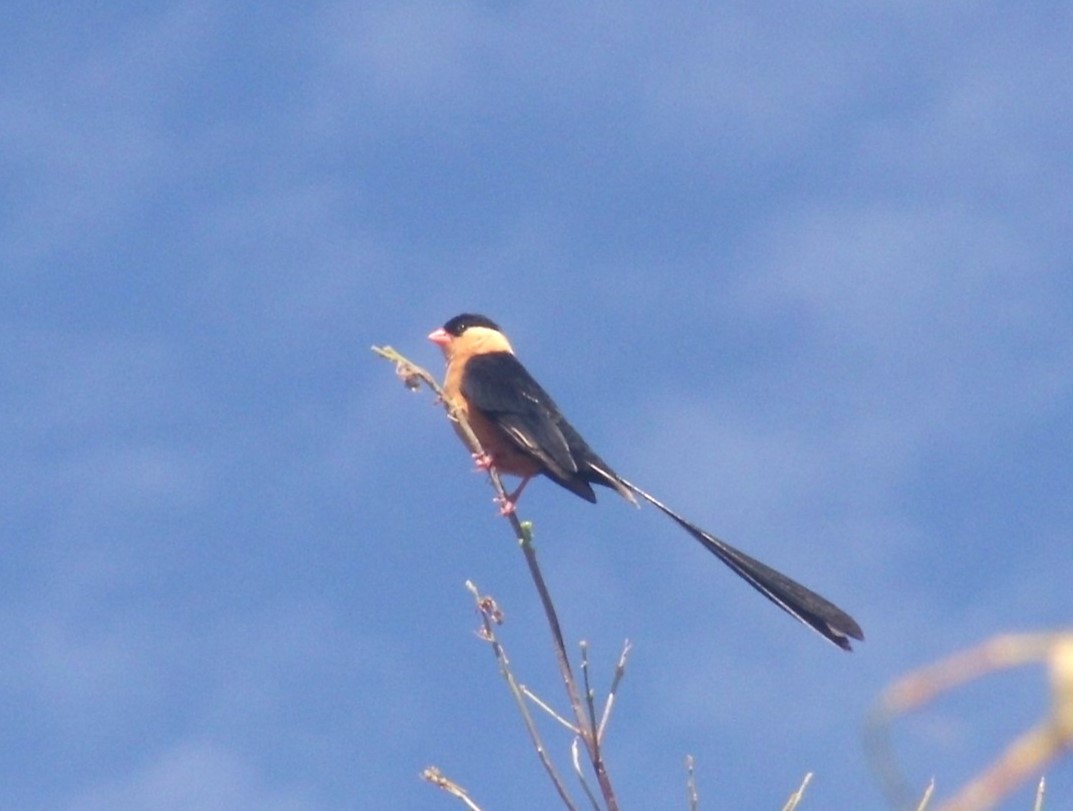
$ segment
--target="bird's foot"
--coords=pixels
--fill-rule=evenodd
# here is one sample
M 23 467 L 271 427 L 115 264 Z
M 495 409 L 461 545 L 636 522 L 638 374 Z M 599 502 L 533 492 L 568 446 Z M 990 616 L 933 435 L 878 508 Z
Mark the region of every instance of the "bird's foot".
M 474 453 L 472 456 L 478 471 L 486 471 L 492 467 L 494 463 L 493 457 L 488 452 L 483 452 L 481 453 Z
M 517 502 L 526 486 L 533 476 L 526 476 L 514 491 L 502 497 L 497 496 L 494 500 L 500 507 L 500 515 L 507 517 L 515 512 Z
M 514 514 L 516 507 L 516 503 L 510 496 L 504 497 L 497 497 L 492 500 L 500 506 L 499 514 L 504 517 Z

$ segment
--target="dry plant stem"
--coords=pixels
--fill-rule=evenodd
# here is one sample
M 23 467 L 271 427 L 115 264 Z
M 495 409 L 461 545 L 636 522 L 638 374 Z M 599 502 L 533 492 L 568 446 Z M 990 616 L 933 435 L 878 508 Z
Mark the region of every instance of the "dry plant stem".
M 1033 811 L 1042 811 L 1045 792 L 1045 788 L 1046 782 L 1044 777 L 1041 777 L 1038 784 L 1033 809 Z
M 555 608 L 537 562 L 535 550 L 532 544 L 531 525 L 521 523 L 515 514 L 511 513 L 507 517 L 515 529 L 552 633 L 554 647 L 561 675 L 582 741 L 585 745 L 590 761 L 609 811 L 618 811 L 617 800 L 596 738 L 593 717 L 587 714 L 582 702 L 566 650 L 565 644 Z M 498 479 L 493 469 L 489 472 Z
M 525 696 L 552 718 L 577 737 L 580 734 L 578 729 L 566 719 L 534 693 L 525 684 L 520 684 L 519 687 Z
M 588 715 L 582 702 L 567 652 L 556 610 L 536 559 L 536 553 L 532 543 L 532 525 L 528 522 L 522 523 L 513 512 L 506 516 L 514 529 L 542 604 L 552 635 L 554 648 L 561 675 L 576 722 L 580 738 L 584 744 L 608 811 L 618 811 L 617 800 L 596 738 L 592 716 Z M 498 491 L 503 492 L 503 486 L 494 468 L 490 468 L 489 472 Z
M 805 775 L 801 784 L 797 790 L 790 796 L 784 806 L 783 811 L 794 811 L 802 800 L 806 789 L 813 777 L 813 773 L 810 772 Z
M 627 639 L 616 665 L 615 672 L 596 734 L 597 742 L 601 743 L 614 706 L 617 689 L 624 675 L 627 658 L 633 646 Z
M 698 811 L 699 805 L 699 797 L 696 784 L 695 767 L 694 757 L 690 755 L 686 757 L 687 781 L 687 792 L 689 803 L 689 811 Z
M 1052 694 L 1051 714 L 1010 744 L 1002 755 L 967 784 L 951 799 L 939 806 L 938 811 L 977 811 L 993 807 L 1020 784 L 1041 772 L 1051 760 L 1073 747 L 1073 635 L 1057 633 L 999 636 L 979 646 L 912 673 L 897 682 L 886 691 L 870 721 L 869 740 L 873 760 L 889 791 L 895 799 L 904 783 L 890 750 L 888 731 L 890 723 L 896 717 L 931 702 L 943 693 L 994 671 L 1040 661 L 1048 665 Z
M 481 637 L 491 645 L 502 675 L 507 682 L 528 733 L 540 760 L 565 806 L 572 811 L 578 811 L 549 755 L 526 703 L 525 692 L 515 678 L 505 649 L 498 639 L 494 630 L 496 622 L 490 609 L 495 604 L 490 598 L 481 595 L 477 587 L 471 581 L 467 581 L 466 586 L 473 596 L 482 620 Z
M 594 811 L 600 811 L 600 807 L 597 799 L 590 788 L 581 763 L 580 756 L 580 737 L 575 737 L 571 745 L 572 764 L 574 768 L 575 774 L 582 788 L 585 795 Z
M 552 633 L 554 648 L 564 686 L 584 744 L 608 811 L 619 811 L 614 790 L 601 755 L 595 731 L 595 720 L 586 714 L 571 667 L 557 614 L 537 562 L 532 540 L 531 525 L 520 521 L 514 511 L 506 516 L 521 547 Z M 457 425 L 472 454 L 484 455 L 484 450 L 461 412 L 445 398 L 442 389 L 431 374 L 411 362 L 392 348 L 374 346 L 371 351 L 396 364 L 396 372 L 411 390 L 417 389 L 422 382 L 431 389 L 445 408 L 449 416 Z M 490 465 L 487 472 L 498 499 L 505 500 L 508 494 L 495 467 Z
M 926 811 L 928 805 L 934 793 L 935 787 L 935 780 L 933 777 L 929 782 L 921 799 L 917 807 L 917 811 Z
M 583 640 L 580 644 L 581 665 L 587 714 L 592 724 L 596 723 L 595 697 L 590 678 L 590 667 L 588 655 L 588 643 Z M 594 743 L 598 750 L 600 740 L 600 736 L 596 732 Z
M 422 773 L 422 778 L 457 798 L 471 811 L 482 811 L 479 807 L 469 796 L 467 791 L 444 775 L 437 767 L 432 766 L 425 769 Z

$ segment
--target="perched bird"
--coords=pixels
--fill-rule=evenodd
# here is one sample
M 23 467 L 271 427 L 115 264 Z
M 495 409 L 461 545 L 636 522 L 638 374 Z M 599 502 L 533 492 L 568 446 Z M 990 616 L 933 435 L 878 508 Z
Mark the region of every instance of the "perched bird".
M 442 348 L 447 364 L 443 394 L 466 418 L 485 452 L 477 464 L 521 478 L 521 483 L 502 505 L 503 513 L 511 512 L 528 481 L 540 474 L 591 503 L 597 500 L 592 484 L 611 488 L 636 505 L 636 495 L 659 509 L 768 599 L 842 649 L 851 650 L 850 638 L 863 641 L 863 632 L 855 620 L 832 603 L 793 580 L 701 529 L 637 486 L 620 476 L 589 447 L 548 395 L 516 357 L 510 343 L 496 323 L 482 315 L 464 314 L 454 317 L 427 337 Z

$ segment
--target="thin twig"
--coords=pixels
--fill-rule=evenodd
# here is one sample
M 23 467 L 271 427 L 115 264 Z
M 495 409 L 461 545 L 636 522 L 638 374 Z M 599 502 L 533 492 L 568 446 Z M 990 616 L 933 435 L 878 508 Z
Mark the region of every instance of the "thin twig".
M 1033 811 L 1042 811 L 1046 788 L 1046 782 L 1045 777 L 1041 777 L 1038 784 L 1034 802 Z
M 610 718 L 615 702 L 618 687 L 625 673 L 625 669 L 628 657 L 632 649 L 631 643 L 626 640 L 615 669 L 613 679 L 608 693 L 603 712 L 597 730 L 596 736 L 598 743 L 602 743 L 605 730 Z
M 595 697 L 590 678 L 590 664 L 588 654 L 588 643 L 583 639 L 579 645 L 581 660 L 582 682 L 583 680 L 585 702 L 587 713 L 588 726 L 590 730 L 595 723 L 596 714 L 595 709 Z M 596 745 L 599 746 L 599 735 L 597 732 L 596 739 Z
M 783 811 L 794 811 L 802 799 L 805 791 L 812 779 L 813 773 L 810 772 L 805 775 L 801 784 L 795 792 L 791 794 L 784 806 Z
M 618 811 L 617 800 L 599 748 L 590 718 L 586 715 L 570 663 L 556 611 L 537 561 L 532 541 L 532 525 L 528 522 L 521 524 L 512 512 L 509 517 L 521 532 L 521 546 L 552 632 L 554 646 L 561 674 L 571 707 L 579 729 L 581 740 L 585 744 L 590 761 L 609 811 Z
M 917 807 L 916 811 L 926 811 L 928 805 L 934 793 L 936 783 L 934 777 L 931 778 Z
M 462 801 L 471 811 L 482 811 L 479 807 L 469 796 L 468 792 L 463 788 L 448 778 L 440 771 L 438 767 L 430 766 L 425 769 L 421 774 L 422 778 Z
M 526 685 L 522 684 L 519 686 L 524 695 L 553 719 L 564 727 L 574 735 L 579 735 L 579 730 L 565 718 L 533 692 Z
M 572 764 L 577 778 L 582 787 L 584 793 L 595 811 L 600 811 L 599 804 L 589 785 L 580 760 L 580 737 L 575 737 L 572 742 L 571 747 Z
M 689 811 L 698 811 L 699 805 L 699 797 L 696 784 L 695 765 L 693 756 L 687 755 L 685 762 L 687 773 L 687 792 L 689 803 Z

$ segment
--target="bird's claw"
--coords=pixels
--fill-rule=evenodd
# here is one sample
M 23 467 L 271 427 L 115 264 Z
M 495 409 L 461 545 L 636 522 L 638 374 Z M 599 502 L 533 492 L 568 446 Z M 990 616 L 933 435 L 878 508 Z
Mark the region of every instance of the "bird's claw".
M 486 452 L 471 454 L 476 465 L 477 471 L 485 471 L 489 469 L 493 466 L 494 461 L 491 455 Z
M 497 496 L 492 500 L 500 506 L 499 514 L 504 517 L 510 516 L 515 513 L 516 507 L 515 501 L 508 496 L 506 497 L 501 497 Z

